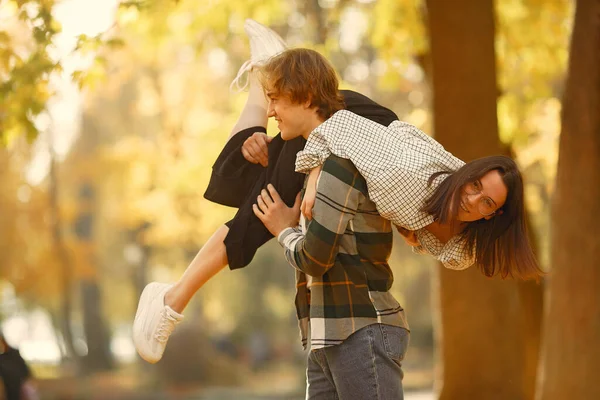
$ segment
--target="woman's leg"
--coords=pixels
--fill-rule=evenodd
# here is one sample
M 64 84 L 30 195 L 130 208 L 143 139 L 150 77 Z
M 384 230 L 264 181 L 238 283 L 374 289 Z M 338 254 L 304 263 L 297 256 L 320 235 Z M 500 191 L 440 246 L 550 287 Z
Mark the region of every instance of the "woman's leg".
M 148 362 L 155 363 L 161 358 L 170 335 L 183 317 L 182 312 L 196 292 L 210 279 L 228 264 L 225 240 L 229 232 L 228 226 L 222 226 L 211 237 L 198 253 L 177 283 L 171 285 L 154 282 L 148 285 L 142 293 L 133 326 L 133 340 L 138 353 Z M 249 72 L 250 89 L 246 103 L 229 136 L 229 140 L 237 133 L 249 128 L 266 128 L 268 102 L 255 73 Z M 250 40 L 251 54 L 251 65 L 257 65 L 286 48 L 284 42 L 276 33 L 253 21 L 247 21 L 245 27 Z M 246 164 L 246 160 L 238 160 L 241 164 Z
M 225 244 L 223 242 L 229 231 L 228 226 L 222 226 L 211 236 L 207 243 L 203 246 L 189 265 L 180 279 L 165 293 L 165 305 L 169 306 L 179 314 L 183 311 L 195 293 L 211 278 L 228 264 Z M 247 101 L 236 123 L 229 136 L 229 139 L 239 132 L 252 127 L 261 127 L 266 128 L 267 122 L 267 109 L 268 103 L 255 72 L 249 72 L 250 87 Z
M 268 101 L 265 95 L 262 87 L 254 71 L 250 71 L 249 74 L 249 91 L 246 103 L 240 115 L 229 136 L 230 138 L 237 133 L 242 131 L 248 128 L 260 126 L 266 128 L 268 119 L 267 115 L 268 105 Z
M 195 293 L 209 280 L 220 271 L 228 264 L 224 240 L 229 230 L 228 226 L 223 225 L 216 231 L 202 247 L 178 281 L 166 292 L 164 304 L 170 307 L 178 313 L 182 313 L 185 308 Z
M 164 302 L 179 314 L 183 311 L 195 293 L 211 278 L 228 264 L 225 244 L 223 242 L 229 231 L 228 226 L 221 226 L 211 237 L 206 244 L 202 247 L 179 280 L 166 293 Z M 240 116 L 230 134 L 230 138 L 244 129 L 261 126 L 266 129 L 267 121 L 267 102 L 262 88 L 256 77 L 254 72 L 249 72 L 250 87 L 248 98 Z
M 168 339 L 177 324 L 183 320 L 183 311 L 195 293 L 209 280 L 228 264 L 226 248 L 224 241 L 229 231 L 228 226 L 222 226 L 212 235 L 206 244 L 202 247 L 179 280 L 174 285 L 154 282 L 148 285 L 144 290 L 141 295 L 133 326 L 133 334 L 134 344 L 140 356 L 150 363 L 155 363 L 161 359 Z M 250 89 L 247 102 L 240 116 L 229 137 L 233 137 L 238 131 L 253 127 L 266 127 L 267 119 L 266 99 L 255 74 L 251 72 L 250 81 Z

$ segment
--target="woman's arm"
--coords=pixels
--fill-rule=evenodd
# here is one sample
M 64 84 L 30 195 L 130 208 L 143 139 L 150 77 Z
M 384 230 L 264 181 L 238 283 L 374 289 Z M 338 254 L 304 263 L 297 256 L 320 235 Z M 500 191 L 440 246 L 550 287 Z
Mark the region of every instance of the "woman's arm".
M 309 174 L 305 192 L 302 202 L 301 209 L 302 214 L 309 220 L 313 219 L 312 218 L 312 212 L 316 197 L 317 185 L 319 175 L 322 169 L 322 165 L 312 169 Z
M 417 236 L 415 231 L 412 231 L 397 225 L 396 224 L 396 228 L 406 243 L 411 246 L 414 247 L 420 246 Z

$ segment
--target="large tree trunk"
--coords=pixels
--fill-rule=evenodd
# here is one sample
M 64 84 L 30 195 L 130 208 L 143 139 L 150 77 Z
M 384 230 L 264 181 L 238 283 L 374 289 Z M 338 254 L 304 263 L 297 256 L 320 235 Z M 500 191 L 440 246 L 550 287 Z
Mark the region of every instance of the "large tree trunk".
M 600 215 L 598 211 L 600 198 L 600 0 L 577 0 L 574 29 L 572 34 L 569 68 L 563 102 L 563 109 L 557 177 L 552 210 L 552 268 L 548 287 L 549 291 L 544 330 L 544 338 L 542 364 L 538 398 L 544 400 L 571 399 L 575 400 L 600 399 L 600 380 L 597 375 L 600 370 L 600 270 L 597 263 L 600 258 Z
M 522 357 L 523 387 L 524 399 L 535 399 L 536 383 L 538 370 L 539 358 L 541 350 L 541 336 L 544 296 L 544 285 L 533 282 L 520 282 L 518 286 L 521 308 L 520 312 L 521 334 Z
M 486 278 L 475 267 L 461 273 L 440 267 L 439 274 L 440 305 L 441 313 L 437 336 L 442 339 L 441 352 L 443 385 L 440 396 L 441 400 L 470 399 L 509 399 L 513 400 L 530 399 L 535 378 L 535 362 L 528 362 L 524 353 L 527 334 L 537 335 L 539 329 L 523 326 L 523 300 L 536 300 L 535 296 L 527 296 L 527 289 L 521 296 L 518 283 Z M 431 45 L 431 73 L 433 84 L 434 129 L 436 138 L 451 152 L 465 161 L 484 156 L 503 152 L 499 143 L 496 107 L 498 90 L 496 80 L 494 37 L 494 12 L 492 0 L 427 0 L 427 6 Z M 535 310 L 536 305 L 530 302 L 529 310 Z M 537 346 L 533 349 L 537 354 Z

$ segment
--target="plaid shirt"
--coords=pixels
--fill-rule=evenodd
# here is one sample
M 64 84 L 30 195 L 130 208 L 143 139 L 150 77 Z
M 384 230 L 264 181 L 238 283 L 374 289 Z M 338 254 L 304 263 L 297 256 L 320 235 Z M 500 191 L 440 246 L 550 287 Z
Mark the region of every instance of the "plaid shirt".
M 386 127 L 347 111 L 343 110 L 336 113 L 311 133 L 303 150 L 297 154 L 296 171 L 306 172 L 321 164 L 332 154 L 352 161 L 360 172 L 366 179 L 370 197 L 375 203 L 380 214 L 395 224 L 416 232 L 420 245 L 415 251 L 422 253 L 429 253 L 450 269 L 464 269 L 474 264 L 474 254 L 466 251 L 458 235 L 443 244 L 432 234 L 424 228 L 434 221 L 433 217 L 421 210 L 426 201 L 434 192 L 447 175 L 438 176 L 429 186 L 428 180 L 435 172 L 454 172 L 465 164 L 445 150 L 442 145 L 415 127 L 405 122 L 395 121 Z
M 311 348 L 315 349 L 339 344 L 357 330 L 374 323 L 381 323 L 408 328 L 408 324 L 402 307 L 389 292 L 394 279 L 388 261 L 393 243 L 391 223 L 379 215 L 368 194 L 365 180 L 349 160 L 331 155 L 324 163 L 317 187 L 317 195 L 313 210 L 313 219 L 309 222 L 304 234 L 301 228 L 288 228 L 279 234 L 278 240 L 285 250 L 285 256 L 289 263 L 297 269 L 296 278 L 297 287 L 296 305 L 303 345 L 305 349 L 310 329 Z

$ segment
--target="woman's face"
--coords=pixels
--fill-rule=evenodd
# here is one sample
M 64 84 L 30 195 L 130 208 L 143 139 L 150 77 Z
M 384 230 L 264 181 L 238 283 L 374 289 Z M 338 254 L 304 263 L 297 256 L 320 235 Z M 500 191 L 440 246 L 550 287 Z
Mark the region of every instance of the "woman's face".
M 469 182 L 461 187 L 460 192 L 460 200 L 456 214 L 459 221 L 466 222 L 472 222 L 483 218 L 488 219 L 492 218 L 496 213 L 504 204 L 507 197 L 508 191 L 498 170 L 493 170 L 488 172 L 479 179 Z

